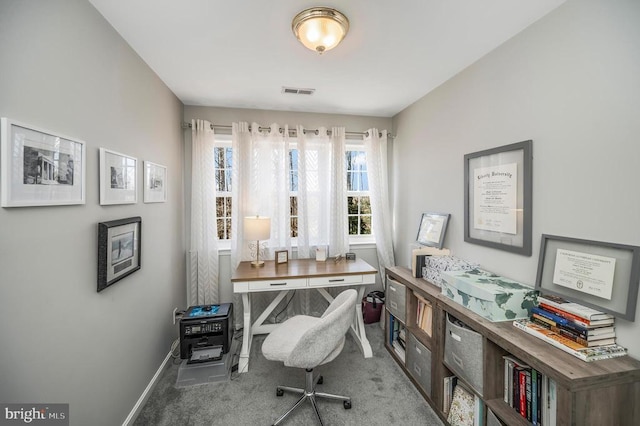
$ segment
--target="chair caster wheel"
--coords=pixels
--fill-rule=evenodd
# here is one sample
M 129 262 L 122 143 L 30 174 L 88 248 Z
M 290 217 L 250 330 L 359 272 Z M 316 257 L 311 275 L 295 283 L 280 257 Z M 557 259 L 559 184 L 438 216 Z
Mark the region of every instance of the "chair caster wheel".
M 323 376 L 319 376 L 318 381 L 317 379 L 317 384 L 323 384 Z
M 279 389 L 276 390 L 276 395 L 279 397 L 283 396 L 284 392 L 283 390 Z
M 352 407 L 352 406 L 350 401 L 344 401 L 343 403 L 344 409 L 351 409 Z

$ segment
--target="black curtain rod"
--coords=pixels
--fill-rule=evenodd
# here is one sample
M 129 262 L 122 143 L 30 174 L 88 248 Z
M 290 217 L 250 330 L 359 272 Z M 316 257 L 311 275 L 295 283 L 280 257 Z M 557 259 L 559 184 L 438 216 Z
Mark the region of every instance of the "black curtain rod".
M 212 130 L 216 129 L 220 129 L 231 130 L 233 126 L 227 125 L 209 124 Z M 351 132 L 345 131 L 345 135 L 354 136 L 368 136 L 370 132 Z M 182 129 L 192 128 L 192 124 L 190 123 L 182 122 Z M 319 129 L 312 130 L 305 129 L 305 133 L 310 132 L 319 135 Z M 260 126 L 258 131 L 266 131 L 270 130 L 270 127 L 264 127 Z M 290 137 L 293 133 L 294 137 L 297 134 L 295 129 L 289 129 Z M 279 127 L 279 132 L 283 133 L 284 129 Z M 387 133 L 387 137 L 393 138 L 393 136 L 389 133 Z M 381 138 L 382 134 L 380 131 L 379 135 Z M 331 130 L 328 130 L 328 133 L 331 134 Z M 249 129 L 251 129 L 251 125 L 249 125 Z

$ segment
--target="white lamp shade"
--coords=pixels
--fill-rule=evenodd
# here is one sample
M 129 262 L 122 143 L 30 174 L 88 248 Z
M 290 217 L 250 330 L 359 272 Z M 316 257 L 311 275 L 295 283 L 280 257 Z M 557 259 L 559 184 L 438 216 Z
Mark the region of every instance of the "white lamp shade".
M 244 217 L 244 240 L 268 240 L 270 237 L 270 218 L 266 217 L 254 216 Z

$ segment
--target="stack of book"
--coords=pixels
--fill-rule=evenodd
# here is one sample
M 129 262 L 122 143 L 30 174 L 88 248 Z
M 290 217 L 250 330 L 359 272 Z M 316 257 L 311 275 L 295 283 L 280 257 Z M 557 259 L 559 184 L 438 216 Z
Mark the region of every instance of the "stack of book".
M 504 401 L 523 417 L 535 426 L 555 424 L 556 403 L 555 390 L 555 383 L 535 369 L 527 365 L 518 359 L 508 355 L 503 357 L 505 361 L 504 370 Z
M 421 329 L 428 335 L 431 336 L 432 334 L 432 320 L 433 316 L 432 309 L 432 304 L 427 300 L 418 294 L 414 293 L 417 300 L 416 325 Z
M 406 330 L 403 324 L 394 317 L 390 315 L 390 336 L 389 336 L 391 345 L 400 359 L 404 362 L 406 354 Z
M 517 320 L 513 322 L 515 326 L 585 361 L 592 361 L 626 355 L 626 349 L 616 344 L 616 338 L 614 320 L 614 316 L 569 301 L 560 297 L 551 295 L 539 295 L 538 300 L 538 306 L 531 309 L 532 314 L 529 320 Z

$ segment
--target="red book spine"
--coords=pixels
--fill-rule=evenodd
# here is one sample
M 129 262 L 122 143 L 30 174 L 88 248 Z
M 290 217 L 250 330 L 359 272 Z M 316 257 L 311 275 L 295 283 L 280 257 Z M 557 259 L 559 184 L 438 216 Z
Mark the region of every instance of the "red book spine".
M 527 417 L 526 402 L 526 377 L 524 371 L 520 371 L 519 374 L 520 402 L 519 413 L 525 418 Z
M 583 318 L 571 313 L 567 312 L 555 307 L 548 305 L 544 303 L 540 303 L 539 306 L 546 310 L 547 310 L 557 315 L 572 321 L 584 327 L 590 327 L 590 320 Z

